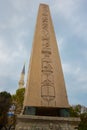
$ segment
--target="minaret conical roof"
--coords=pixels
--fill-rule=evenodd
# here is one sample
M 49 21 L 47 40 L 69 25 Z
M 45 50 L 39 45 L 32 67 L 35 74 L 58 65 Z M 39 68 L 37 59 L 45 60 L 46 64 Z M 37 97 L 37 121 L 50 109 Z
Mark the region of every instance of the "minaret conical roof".
M 25 74 L 25 63 L 22 70 L 22 74 Z

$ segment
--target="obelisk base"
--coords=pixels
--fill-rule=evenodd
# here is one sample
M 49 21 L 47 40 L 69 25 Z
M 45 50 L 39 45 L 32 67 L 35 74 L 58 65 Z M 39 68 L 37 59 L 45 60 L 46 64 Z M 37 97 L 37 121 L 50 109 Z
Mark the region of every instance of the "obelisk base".
M 39 116 L 23 115 L 18 115 L 17 118 L 17 122 L 15 130 L 76 130 L 80 121 L 80 120 L 79 118 L 65 117 L 53 117 L 43 116 Z

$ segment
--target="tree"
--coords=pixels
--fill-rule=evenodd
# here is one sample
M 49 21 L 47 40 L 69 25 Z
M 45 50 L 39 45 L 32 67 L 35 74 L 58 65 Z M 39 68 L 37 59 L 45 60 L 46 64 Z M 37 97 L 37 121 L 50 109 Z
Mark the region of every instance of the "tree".
M 23 106 L 24 97 L 25 89 L 26 88 L 22 88 L 17 90 L 15 95 L 12 95 L 12 102 L 15 104 L 16 108 L 16 113 L 19 114 L 20 113 Z
M 1 92 L 0 95 L 0 129 L 7 124 L 7 113 L 11 104 L 11 100 L 12 102 L 11 97 L 10 93 L 9 93 L 5 91 L 3 92 Z
M 16 92 L 16 97 L 18 104 L 20 104 L 21 107 L 23 107 L 23 103 L 24 99 L 25 88 L 21 88 L 23 89 L 18 89 Z
M 83 109 L 84 107 L 85 106 L 77 105 L 75 106 L 70 108 L 70 116 L 73 117 L 79 117 L 81 119 L 80 123 L 78 127 L 78 130 L 87 130 L 87 108 L 85 107 L 84 111 Z M 82 110 L 83 110 L 83 111 L 82 111 Z
M 79 129 L 77 130 L 87 130 L 87 113 L 82 113 L 80 116 L 81 121 L 79 125 Z
M 79 117 L 81 113 L 81 105 L 75 105 L 77 106 L 70 107 L 70 116 L 73 117 Z

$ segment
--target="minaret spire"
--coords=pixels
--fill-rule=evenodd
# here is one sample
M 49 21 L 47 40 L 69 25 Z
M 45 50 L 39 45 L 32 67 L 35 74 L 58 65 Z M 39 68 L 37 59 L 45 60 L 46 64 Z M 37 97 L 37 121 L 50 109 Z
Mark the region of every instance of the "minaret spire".
M 24 65 L 20 76 L 19 85 L 19 89 L 24 88 L 24 82 L 25 70 L 25 63 Z

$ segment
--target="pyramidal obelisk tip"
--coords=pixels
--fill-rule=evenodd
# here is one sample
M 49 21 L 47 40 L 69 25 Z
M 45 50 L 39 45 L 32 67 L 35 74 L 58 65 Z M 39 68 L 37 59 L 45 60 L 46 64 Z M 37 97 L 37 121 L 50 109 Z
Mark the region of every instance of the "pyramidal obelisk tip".
M 48 6 L 48 4 L 42 3 L 41 2 L 39 6 Z

